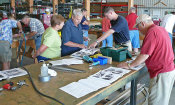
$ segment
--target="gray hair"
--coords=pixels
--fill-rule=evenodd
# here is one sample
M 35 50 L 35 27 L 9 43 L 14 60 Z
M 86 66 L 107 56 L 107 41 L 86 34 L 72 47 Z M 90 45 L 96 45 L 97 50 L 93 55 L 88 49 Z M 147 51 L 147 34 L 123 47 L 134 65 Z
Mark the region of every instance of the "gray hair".
M 83 16 L 81 9 L 74 9 L 72 15 L 75 16 Z
M 105 14 L 109 12 L 114 12 L 114 9 L 111 7 L 106 7 L 104 11 Z
M 31 18 L 27 15 L 25 15 L 22 19 L 22 20 L 26 18 Z
M 136 8 L 134 7 L 132 7 L 128 10 L 131 11 L 136 11 Z

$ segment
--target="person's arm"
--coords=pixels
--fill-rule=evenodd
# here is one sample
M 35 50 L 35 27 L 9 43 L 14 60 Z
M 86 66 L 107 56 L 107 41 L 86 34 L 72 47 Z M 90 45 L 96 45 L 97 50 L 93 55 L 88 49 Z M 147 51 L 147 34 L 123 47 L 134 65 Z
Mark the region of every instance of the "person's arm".
M 110 29 L 106 32 L 100 37 L 95 41 L 97 42 L 93 42 L 89 47 L 90 48 L 95 48 L 96 45 L 102 41 L 115 32 L 113 29 Z
M 123 62 L 117 65 L 117 67 L 122 68 L 130 69 L 131 68 L 139 65 L 144 62 L 148 59 L 149 55 L 145 54 L 140 54 L 133 62 L 129 64 L 125 62 Z
M 81 48 L 85 48 L 87 47 L 83 44 L 80 44 L 69 41 L 69 42 L 63 44 L 70 47 L 77 47 Z
M 22 33 L 22 26 L 19 20 L 17 23 L 17 25 L 19 29 L 19 33 Z
M 27 40 L 34 36 L 37 32 L 30 32 L 29 34 L 25 36 L 26 41 Z
M 82 23 L 84 25 L 89 25 L 89 22 L 87 20 Z
M 42 44 L 40 47 L 35 53 L 32 57 L 35 58 L 44 52 L 48 47 L 46 45 Z

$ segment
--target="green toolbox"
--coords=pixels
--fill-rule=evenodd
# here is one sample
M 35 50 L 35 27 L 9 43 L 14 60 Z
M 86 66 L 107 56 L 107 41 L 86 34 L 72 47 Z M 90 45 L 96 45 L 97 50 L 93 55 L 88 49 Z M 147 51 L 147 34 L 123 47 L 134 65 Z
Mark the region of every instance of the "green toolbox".
M 100 50 L 102 54 L 102 55 L 112 57 L 112 60 L 115 61 L 120 62 L 126 60 L 127 57 L 131 58 L 132 56 L 128 50 L 126 49 L 129 47 L 125 46 L 121 45 L 122 46 L 116 46 L 116 48 L 108 47 L 104 47 L 100 48 Z

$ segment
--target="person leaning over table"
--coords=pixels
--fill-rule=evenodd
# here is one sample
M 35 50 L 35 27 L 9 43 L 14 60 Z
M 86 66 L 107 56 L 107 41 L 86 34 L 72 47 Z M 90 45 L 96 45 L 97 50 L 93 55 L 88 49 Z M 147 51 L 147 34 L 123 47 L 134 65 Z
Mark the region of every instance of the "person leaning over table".
M 26 15 L 26 17 L 25 15 L 22 19 L 22 21 L 26 26 L 27 24 L 30 28 L 30 32 L 31 30 L 30 34 L 26 35 L 25 38 L 26 40 L 30 39 L 34 39 L 35 40 L 36 50 L 38 50 L 39 49 L 41 45 L 41 41 L 42 35 L 43 34 L 45 30 L 44 31 L 44 27 L 41 21 L 37 19 L 33 18 L 30 18 L 30 17 Z
M 74 11 L 73 9 L 72 18 L 68 20 L 67 21 L 64 26 L 62 30 L 62 43 L 61 48 L 62 48 L 61 52 L 61 56 L 64 56 L 69 55 L 73 53 L 82 49 L 82 48 L 86 48 L 86 47 L 83 43 L 83 35 L 82 28 L 80 23 L 82 19 L 83 15 L 80 9 L 75 9 Z
M 18 26 L 20 34 L 22 31 L 22 27 L 20 22 L 15 20 L 14 17 L 10 16 L 9 19 L 3 20 L 0 22 L 0 60 L 2 63 L 2 70 L 6 70 L 10 69 L 10 64 L 12 55 L 11 46 L 13 38 L 13 37 L 17 37 L 21 35 L 19 34 L 17 34 L 13 36 L 12 33 L 12 28 L 16 28 Z
M 59 57 L 61 57 L 61 38 L 58 34 L 58 30 L 61 30 L 64 24 L 65 19 L 64 18 L 63 16 L 59 15 L 53 15 L 51 18 L 51 27 L 47 28 L 42 37 L 41 43 L 42 43 L 41 47 L 39 48 L 33 56 L 33 58 L 36 58 L 37 56 L 38 61 L 43 60 L 45 61 L 48 60 Z
M 168 105 L 175 78 L 175 70 L 174 59 L 174 55 L 170 39 L 167 31 L 162 27 L 158 26 L 154 24 L 151 17 L 145 14 L 141 15 L 136 19 L 136 25 L 141 33 L 145 35 L 145 37 L 143 41 L 143 43 L 140 54 L 132 63 L 128 63 L 124 62 L 117 65 L 117 67 L 123 68 L 130 69 L 133 67 L 137 66 L 142 63 L 145 62 L 150 76 L 149 92 L 148 105 Z
M 128 46 L 128 50 L 131 51 L 132 51 L 132 47 L 129 35 L 129 31 L 127 22 L 125 18 L 115 13 L 114 9 L 110 7 L 106 7 L 104 13 L 105 17 L 106 17 L 110 20 L 112 26 L 111 29 L 110 29 L 104 33 L 101 37 L 96 40 L 96 42 L 92 43 L 89 47 L 89 48 L 93 48 L 100 42 L 105 39 L 112 34 L 114 35 L 114 40 L 117 45 L 124 45 Z

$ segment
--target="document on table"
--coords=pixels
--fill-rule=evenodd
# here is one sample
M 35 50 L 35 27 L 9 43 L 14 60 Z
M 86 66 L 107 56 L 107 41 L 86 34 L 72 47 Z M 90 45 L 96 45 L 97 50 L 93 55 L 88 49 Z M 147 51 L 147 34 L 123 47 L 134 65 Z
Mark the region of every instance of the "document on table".
M 91 55 L 96 54 L 94 53 L 100 50 L 98 48 L 94 48 L 92 49 L 83 49 L 79 51 L 72 54 L 71 55 L 70 57 L 78 58 L 79 59 L 83 59 L 81 58 L 85 55 Z
M 77 98 L 79 98 L 86 95 L 90 93 L 98 90 L 105 87 L 110 85 L 110 84 L 118 79 L 124 75 L 130 72 L 130 70 L 123 69 L 114 67 L 109 67 L 109 68 L 102 70 L 92 75 L 85 79 L 82 79 L 77 82 L 74 82 L 69 84 L 65 86 L 60 88 L 60 89 Z
M 13 69 L 2 71 L 0 71 L 0 80 L 4 79 L 17 77 L 22 76 L 27 74 L 28 73 L 24 70 L 19 68 L 15 68 Z
M 53 61 L 50 61 L 50 62 L 53 66 L 56 65 L 66 65 L 79 64 L 83 64 L 83 60 L 78 59 L 74 58 L 68 58 L 70 59 L 65 59 Z

